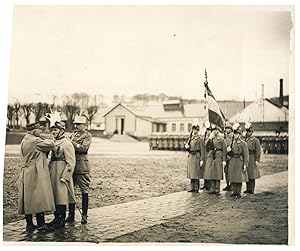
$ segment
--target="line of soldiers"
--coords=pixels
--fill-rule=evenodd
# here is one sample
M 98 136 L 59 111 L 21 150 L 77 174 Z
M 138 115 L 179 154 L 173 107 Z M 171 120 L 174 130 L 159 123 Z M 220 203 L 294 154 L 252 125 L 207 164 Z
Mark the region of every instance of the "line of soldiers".
M 65 135 L 65 124 L 61 121 L 50 122 L 50 127 L 51 135 L 42 134 L 43 129 L 38 122 L 27 125 L 27 132 L 21 143 L 21 171 L 19 181 L 19 187 L 18 210 L 19 214 L 25 214 L 26 224 L 26 231 L 32 231 L 36 229 L 43 232 L 53 231 L 58 228 L 64 227 L 66 222 L 74 222 L 75 218 L 75 198 L 74 185 L 78 185 L 82 194 L 82 214 L 81 223 L 86 225 L 88 214 L 88 193 L 90 182 L 90 169 L 87 155 L 91 142 L 91 134 L 85 130 L 86 117 L 80 116 L 76 116 L 74 122 L 76 129 L 68 139 Z M 44 212 L 54 212 L 54 219 L 50 222 L 46 224 Z M 36 215 L 37 226 L 33 222 L 33 214 Z M 69 215 L 66 219 L 66 213 L 67 205 L 69 208 Z
M 192 124 L 192 130 L 188 141 L 185 146 L 188 152 L 187 171 L 187 178 L 191 180 L 191 188 L 188 192 L 199 192 L 199 189 L 205 189 L 210 194 L 220 195 L 220 181 L 223 180 L 223 170 L 225 174 L 226 186 L 223 191 L 232 191 L 231 197 L 241 198 L 241 193 L 242 183 L 246 181 L 246 189 L 245 193 L 253 194 L 255 189 L 255 179 L 260 178 L 259 165 L 261 152 L 261 148 L 259 140 L 253 136 L 252 124 L 248 122 L 245 123 L 244 138 L 242 134 L 242 129 L 239 123 L 231 125 L 226 123 L 224 135 L 219 127 L 205 121 L 205 134 L 203 138 L 199 132 L 200 127 L 198 120 L 194 120 Z M 200 188 L 200 179 L 204 179 L 204 186 Z

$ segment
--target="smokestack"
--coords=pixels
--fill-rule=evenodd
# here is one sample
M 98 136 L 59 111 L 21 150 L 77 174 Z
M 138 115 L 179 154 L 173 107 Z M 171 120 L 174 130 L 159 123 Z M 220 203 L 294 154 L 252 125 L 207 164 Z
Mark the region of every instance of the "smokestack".
M 279 101 L 282 106 L 283 104 L 283 79 L 280 79 L 280 84 L 279 97 Z

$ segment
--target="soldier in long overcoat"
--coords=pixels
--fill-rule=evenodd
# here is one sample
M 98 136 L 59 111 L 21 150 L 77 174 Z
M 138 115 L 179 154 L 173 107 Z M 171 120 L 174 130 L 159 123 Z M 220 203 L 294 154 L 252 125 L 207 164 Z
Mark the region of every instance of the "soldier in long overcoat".
M 186 150 L 188 151 L 187 172 L 187 178 L 191 180 L 191 190 L 187 191 L 189 192 L 198 192 L 200 187 L 200 183 L 199 179 L 202 179 L 204 175 L 204 169 L 203 167 L 205 154 L 204 141 L 200 135 L 199 132 L 199 122 L 195 119 L 192 124 L 192 129 L 191 134 L 185 146 Z
M 230 148 L 232 147 L 233 137 L 232 125 L 228 123 L 226 123 L 225 128 L 225 133 L 224 137 L 226 144 L 227 148 L 231 149 Z M 225 177 L 226 181 L 226 187 L 222 189 L 224 190 L 222 191 L 232 191 L 232 189 L 229 180 L 228 176 L 228 172 L 229 162 L 231 158 L 230 154 L 227 154 L 226 159 L 226 164 L 224 168 Z
M 21 161 L 22 165 L 19 184 L 18 210 L 19 214 L 25 214 L 26 222 L 26 229 L 30 231 L 35 229 L 36 227 L 33 223 L 32 218 L 32 214 L 36 214 L 38 230 L 45 231 L 49 231 L 53 230 L 45 224 L 44 212 L 55 212 L 55 207 L 54 200 L 47 161 L 47 153 L 54 148 L 54 141 L 50 139 L 41 139 L 41 128 L 39 123 L 34 123 L 27 125 L 27 133 L 21 143 Z
M 70 136 L 70 140 L 73 145 L 75 149 L 76 161 L 73 177 L 74 185 L 78 185 L 81 191 L 82 197 L 82 216 L 81 223 L 86 225 L 88 214 L 88 201 L 89 197 L 88 197 L 90 182 L 90 169 L 88 157 L 88 151 L 90 147 L 92 139 L 92 135 L 87 131 L 85 127 L 86 123 L 86 117 L 82 116 L 76 116 L 74 122 L 76 129 Z M 65 222 L 74 222 L 75 216 L 75 204 L 70 202 L 69 207 L 69 214 Z
M 64 136 L 65 126 L 64 122 L 57 122 L 50 129 L 55 139 L 55 149 L 52 150 L 51 155 L 51 159 L 49 163 L 50 176 L 51 180 L 55 203 L 56 209 L 55 213 L 55 217 L 51 223 L 49 224 L 56 228 L 65 227 L 66 210 L 66 206 L 70 203 L 75 203 L 74 199 L 75 197 L 72 175 L 74 171 L 75 165 L 75 151 L 72 143 Z
M 220 193 L 220 182 L 223 178 L 223 168 L 225 167 L 226 163 L 226 143 L 224 139 L 219 134 L 220 129 L 218 127 L 214 127 L 211 134 L 205 142 L 207 154 L 206 162 L 205 167 L 205 174 L 204 178 L 209 181 L 210 185 L 210 189 L 209 193 L 219 195 Z
M 255 137 L 253 135 L 253 131 L 252 124 L 248 122 L 246 124 L 245 122 L 246 136 L 246 141 L 249 152 L 249 162 L 247 170 L 249 181 L 247 182 L 246 189 L 245 193 L 248 193 L 253 194 L 255 189 L 255 179 L 256 179 L 260 178 L 259 165 L 261 154 L 261 148 L 259 140 Z
M 241 193 L 242 183 L 244 182 L 248 182 L 248 178 L 247 169 L 246 171 L 249 161 L 249 153 L 247 145 L 241 138 L 241 134 L 242 132 L 239 123 L 235 123 L 233 126 L 234 139 L 233 140 L 232 148 L 227 149 L 230 153 L 231 151 L 232 158 L 230 159 L 228 172 L 229 178 L 229 180 L 232 186 L 232 190 L 233 190 L 232 196 L 239 198 L 241 197 Z

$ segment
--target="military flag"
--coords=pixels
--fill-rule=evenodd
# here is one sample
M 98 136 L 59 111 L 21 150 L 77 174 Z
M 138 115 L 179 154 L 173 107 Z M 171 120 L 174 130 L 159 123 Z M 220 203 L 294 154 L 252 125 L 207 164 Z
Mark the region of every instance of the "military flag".
M 206 107 L 208 111 L 208 118 L 209 122 L 214 124 L 218 126 L 223 130 L 225 126 L 225 117 L 220 108 L 208 85 L 207 77 L 207 73 L 205 69 L 205 75 L 206 81 L 204 82 L 205 92 L 204 96 L 206 101 Z

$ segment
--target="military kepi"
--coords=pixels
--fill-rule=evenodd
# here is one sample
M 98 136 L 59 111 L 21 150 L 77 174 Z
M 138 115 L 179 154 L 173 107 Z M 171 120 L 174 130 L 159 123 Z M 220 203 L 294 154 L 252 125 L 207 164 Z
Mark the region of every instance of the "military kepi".
M 31 131 L 35 129 L 42 129 L 45 127 L 40 126 L 39 122 L 33 122 L 35 123 L 31 123 L 27 125 L 26 124 L 26 129 L 27 131 Z

